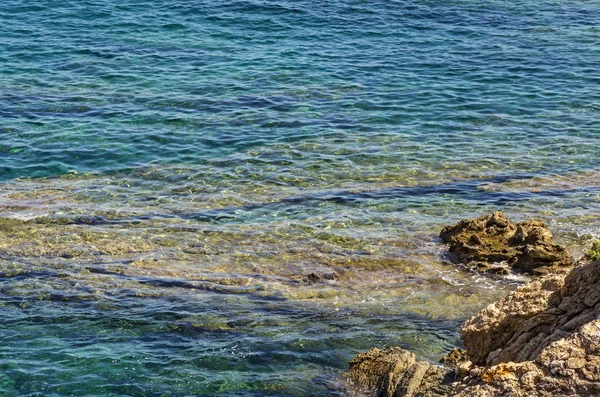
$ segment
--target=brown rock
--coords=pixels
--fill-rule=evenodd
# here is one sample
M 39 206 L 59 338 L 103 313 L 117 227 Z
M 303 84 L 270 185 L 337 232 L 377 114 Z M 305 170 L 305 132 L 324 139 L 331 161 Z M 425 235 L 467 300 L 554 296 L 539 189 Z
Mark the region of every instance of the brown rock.
M 309 283 L 317 283 L 327 281 L 335 281 L 339 280 L 339 276 L 337 272 L 333 271 L 334 272 L 318 274 L 313 272 L 309 274 L 305 277 L 305 281 Z
M 498 395 L 511 384 L 517 395 L 561 396 L 600 395 L 600 313 L 600 304 L 594 304 L 600 285 L 600 261 L 578 266 L 567 275 L 553 275 L 537 280 L 518 290 L 485 309 L 466 323 L 462 334 L 470 356 L 488 368 L 480 378 L 474 377 L 455 387 L 463 395 Z M 537 302 L 524 311 L 515 302 Z M 507 325 L 509 318 L 521 318 L 515 325 Z
M 394 397 L 411 396 L 476 396 L 480 397 L 511 396 L 581 396 L 600 395 L 600 261 L 579 264 L 568 273 L 558 262 L 548 263 L 557 253 L 552 251 L 551 236 L 540 221 L 530 221 L 515 225 L 510 223 L 500 212 L 470 221 L 461 221 L 463 228 L 474 232 L 470 235 L 464 236 L 449 229 L 445 231 L 450 237 L 468 243 L 465 248 L 457 247 L 458 253 L 475 252 L 474 245 L 485 246 L 491 254 L 486 261 L 516 252 L 532 261 L 545 264 L 531 269 L 547 268 L 554 272 L 525 285 L 485 308 L 464 324 L 461 332 L 467 351 L 467 358 L 459 348 L 448 354 L 443 362 L 453 369 L 417 362 L 413 354 L 399 348 L 393 348 L 383 351 L 374 349 L 352 360 L 348 378 L 373 395 Z M 518 242 L 500 251 L 497 240 L 492 240 L 492 235 L 503 241 Z M 524 259 L 519 257 L 512 262 L 517 264 Z
M 426 372 L 429 369 L 430 365 L 424 362 L 416 362 L 404 373 L 402 378 L 394 392 L 391 396 L 398 394 L 402 396 L 415 396 L 420 387 Z
M 540 313 L 547 308 L 550 295 L 563 285 L 565 275 L 554 274 L 531 282 L 521 287 L 512 293 L 485 308 L 463 325 L 461 332 L 462 338 L 467 348 L 469 359 L 476 363 L 485 364 L 489 355 L 496 350 L 504 346 L 523 325 L 529 319 Z
M 490 271 L 499 272 L 503 269 L 510 268 L 531 274 L 545 274 L 558 268 L 573 265 L 573 259 L 561 246 L 554 244 L 551 233 L 542 221 L 532 220 L 516 223 L 511 222 L 503 213 L 497 211 L 490 215 L 486 215 L 473 219 L 464 219 L 454 226 L 447 226 L 440 232 L 440 238 L 449 245 L 449 250 L 455 260 L 477 271 Z
M 431 365 L 425 362 L 416 362 L 414 354 L 397 347 L 393 347 L 385 350 L 374 348 L 357 356 L 350 361 L 350 367 L 346 374 L 346 378 L 354 388 L 370 395 L 375 395 L 383 397 L 394 397 L 398 396 L 415 397 L 425 397 L 448 396 L 454 376 L 453 370 Z
M 467 351 L 463 349 L 459 348 L 454 348 L 440 360 L 440 362 L 449 366 L 456 366 L 462 362 L 468 360 Z
M 384 351 L 377 348 L 373 348 L 366 352 L 358 355 L 350 361 L 350 367 L 346 374 L 347 378 L 353 385 L 367 393 L 373 393 L 384 390 L 394 390 L 398 383 L 403 377 L 397 374 L 405 373 L 416 361 L 415 355 L 407 351 L 397 347 L 393 347 Z
M 600 261 L 577 266 L 568 274 L 552 274 L 533 281 L 486 308 L 464 324 L 462 334 L 470 361 L 461 361 L 459 350 L 447 356 L 456 358 L 454 370 L 415 361 L 414 355 L 402 349 L 394 348 L 382 351 L 375 349 L 357 357 L 351 364 L 351 370 L 364 371 L 364 376 L 352 375 L 357 382 L 362 382 L 373 395 L 396 397 L 409 396 L 548 396 L 581 396 L 600 395 L 600 303 L 596 297 L 600 288 Z

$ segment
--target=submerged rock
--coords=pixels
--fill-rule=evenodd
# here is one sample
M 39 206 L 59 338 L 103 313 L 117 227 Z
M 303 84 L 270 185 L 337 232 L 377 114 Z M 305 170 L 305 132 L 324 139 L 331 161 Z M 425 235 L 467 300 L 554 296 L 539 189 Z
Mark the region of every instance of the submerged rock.
M 327 273 L 316 274 L 318 273 L 313 272 L 309 274 L 305 277 L 305 281 L 309 283 L 317 283 L 325 281 L 335 281 L 339 280 L 340 277 L 338 273 L 334 271 Z
M 452 368 L 435 367 L 426 363 L 417 363 L 411 352 L 398 348 L 391 348 L 385 351 L 374 349 L 353 359 L 347 376 L 352 382 L 374 395 L 389 396 L 575 396 L 600 395 L 600 261 L 577 265 L 570 273 L 547 275 L 514 291 L 504 298 L 488 306 L 464 324 L 461 334 L 467 349 L 466 357 L 456 349 L 445 362 Z
M 440 232 L 440 238 L 449 245 L 449 251 L 457 262 L 463 263 L 470 268 L 480 271 L 507 273 L 509 269 L 513 269 L 531 274 L 545 274 L 573 264 L 573 259 L 564 248 L 554 243 L 551 232 L 541 220 L 529 220 L 518 223 L 513 223 L 502 213 L 497 211 L 490 215 L 485 215 L 472 219 L 464 219 L 454 226 L 447 226 Z

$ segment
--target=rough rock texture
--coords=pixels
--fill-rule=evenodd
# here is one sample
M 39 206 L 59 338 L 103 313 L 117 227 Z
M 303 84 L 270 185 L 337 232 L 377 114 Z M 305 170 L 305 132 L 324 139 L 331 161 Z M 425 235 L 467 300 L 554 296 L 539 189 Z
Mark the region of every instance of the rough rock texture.
M 459 348 L 454 348 L 439 361 L 448 366 L 456 366 L 468 359 L 467 352 L 466 350 Z
M 385 351 L 371 350 L 370 356 L 359 356 L 353 361 L 355 374 L 350 377 L 360 385 L 361 377 L 357 372 L 364 371 L 369 372 L 371 395 L 396 396 L 591 396 L 600 395 L 600 261 L 575 266 L 569 274 L 551 274 L 521 287 L 499 301 L 488 306 L 464 324 L 462 334 L 467 350 L 467 360 L 454 365 L 452 369 L 441 369 L 425 363 L 417 363 L 412 354 L 397 347 Z M 385 366 L 371 366 L 371 362 L 382 362 L 380 357 L 386 357 Z M 404 386 L 417 383 L 424 384 L 423 379 L 427 379 L 426 388 Z M 430 379 L 420 375 L 429 371 L 438 375 Z M 459 359 L 460 354 L 452 354 Z
M 568 275 L 552 275 L 532 282 L 518 289 L 499 301 L 487 307 L 463 325 L 462 334 L 470 359 L 477 363 L 494 364 L 510 361 L 520 362 L 535 359 L 543 349 L 553 342 L 576 333 L 580 327 L 600 317 L 600 260 L 589 264 L 575 267 Z M 518 326 L 505 326 L 507 317 L 513 318 L 519 317 Z M 495 339 L 500 338 L 500 333 L 504 342 L 500 343 Z
M 600 396 L 600 320 L 594 320 L 580 327 L 577 331 L 567 336 L 554 341 L 541 349 L 534 359 L 517 363 L 513 362 L 500 363 L 486 368 L 473 366 L 469 375 L 453 385 L 452 395 L 459 396 L 568 396 Z
M 449 245 L 449 250 L 455 260 L 479 271 L 499 272 L 506 273 L 509 268 L 532 274 L 545 274 L 558 268 L 573 265 L 573 260 L 563 247 L 554 244 L 551 233 L 542 221 L 536 220 L 530 220 L 519 223 L 512 223 L 502 212 L 495 212 L 490 215 L 486 215 L 473 219 L 464 219 L 454 226 L 447 226 L 440 232 L 440 238 Z
M 467 347 L 469 359 L 476 363 L 485 364 L 488 356 L 491 352 L 504 346 L 523 325 L 527 320 L 540 313 L 547 308 L 550 296 L 563 285 L 566 273 L 561 274 L 553 274 L 530 282 L 496 302 L 489 305 L 464 324 L 461 331 L 461 336 Z
M 507 316 L 516 313 L 515 307 L 506 303 L 512 298 L 518 299 L 524 289 L 518 289 L 499 302 L 489 306 L 465 324 L 462 335 L 469 334 L 465 342 L 471 359 L 488 366 L 481 377 L 470 380 L 464 388 L 466 395 L 472 395 L 477 389 L 498 392 L 509 385 L 517 390 L 525 389 L 540 395 L 600 395 L 600 260 L 592 263 L 575 267 L 561 282 L 556 275 L 550 283 L 558 288 L 548 295 L 546 291 L 540 290 L 540 296 L 546 297 L 547 304 L 516 327 L 504 328 L 506 342 L 500 344 L 489 338 L 489 334 L 496 335 L 500 333 L 499 326 Z M 498 310 L 488 310 L 495 305 Z M 550 276 L 540 281 L 551 280 Z M 480 324 L 489 324 L 483 328 Z
M 346 375 L 349 382 L 362 392 L 368 395 L 375 395 L 383 397 L 405 396 L 412 397 L 438 396 L 447 395 L 451 389 L 451 383 L 454 379 L 454 373 L 448 369 L 431 365 L 425 362 L 417 362 L 414 354 L 397 347 L 393 347 L 385 350 L 373 348 L 365 353 L 360 354 L 350 361 L 350 367 Z

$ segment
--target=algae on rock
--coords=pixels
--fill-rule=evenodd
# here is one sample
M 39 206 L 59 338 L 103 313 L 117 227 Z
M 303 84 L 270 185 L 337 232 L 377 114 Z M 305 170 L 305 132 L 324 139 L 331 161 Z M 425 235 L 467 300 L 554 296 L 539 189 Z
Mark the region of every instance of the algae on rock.
M 574 261 L 564 248 L 554 243 L 552 234 L 543 222 L 538 220 L 529 220 L 518 223 L 511 222 L 503 213 L 497 211 L 492 214 L 483 216 L 473 219 L 464 219 L 453 226 L 447 226 L 440 232 L 440 238 L 449 245 L 449 250 L 455 261 L 463 263 L 468 267 L 479 271 L 498 272 L 505 273 L 512 269 L 531 274 L 539 275 L 554 271 L 559 268 L 571 266 Z
M 591 248 L 587 251 L 586 256 L 589 260 L 595 261 L 596 260 L 600 260 L 600 240 L 595 240 L 592 244 Z

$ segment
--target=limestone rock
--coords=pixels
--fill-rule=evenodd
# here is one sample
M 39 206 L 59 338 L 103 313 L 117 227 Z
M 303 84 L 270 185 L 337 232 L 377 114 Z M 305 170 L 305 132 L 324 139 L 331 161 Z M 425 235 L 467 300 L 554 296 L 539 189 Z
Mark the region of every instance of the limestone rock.
M 547 276 L 513 292 L 498 302 L 489 306 L 467 322 L 462 329 L 463 337 L 470 359 L 486 366 L 482 376 L 472 378 L 455 387 L 459 396 L 497 395 L 504 393 L 508 395 L 571 396 L 600 394 L 600 260 L 592 263 L 577 266 L 567 275 Z M 525 307 L 519 307 L 519 302 L 532 304 Z M 511 318 L 516 320 L 509 325 Z
M 513 269 L 531 274 L 545 274 L 558 268 L 573 265 L 573 260 L 563 247 L 554 244 L 552 234 L 542 221 L 536 220 L 530 220 L 518 223 L 513 223 L 502 213 L 497 211 L 490 215 L 486 215 L 473 219 L 464 219 L 454 226 L 447 226 L 440 232 L 440 238 L 449 245 L 449 250 L 455 260 L 464 264 L 468 267 L 480 271 L 507 273 L 508 269 Z
M 553 293 L 563 286 L 566 274 L 552 274 L 533 281 L 519 288 L 500 300 L 489 305 L 464 324 L 461 331 L 461 336 L 467 347 L 469 359 L 476 363 L 485 364 L 488 357 L 492 352 L 504 346 L 523 325 L 529 319 L 540 313 L 547 308 L 550 297 Z
M 463 362 L 468 360 L 467 351 L 463 349 L 459 348 L 454 348 L 439 361 L 448 366 L 456 366 Z
M 506 297 L 489 306 L 465 323 L 462 330 L 462 334 L 470 359 L 477 363 L 494 364 L 511 361 L 519 362 L 536 359 L 542 351 L 554 342 L 577 333 L 579 328 L 600 318 L 600 260 L 589 264 L 577 266 L 567 275 L 553 275 L 542 278 L 514 291 Z
M 367 393 L 374 393 L 381 390 L 387 389 L 397 384 L 397 374 L 405 372 L 409 368 L 417 361 L 414 354 L 397 347 L 393 347 L 384 351 L 377 348 L 373 348 L 366 352 L 358 355 L 350 361 L 350 367 L 346 375 L 349 380 L 356 386 Z
M 417 362 L 414 355 L 397 347 L 384 351 L 373 349 L 351 361 L 351 378 L 358 384 L 364 384 L 372 395 L 396 397 L 409 396 L 477 396 L 481 397 L 508 396 L 581 396 L 600 395 L 600 261 L 579 264 L 568 274 L 552 274 L 533 281 L 479 312 L 463 325 L 462 334 L 469 361 L 465 361 L 458 350 L 446 356 L 455 359 L 446 361 L 451 369 L 433 366 L 423 362 Z
M 534 273 L 543 268 L 554 271 L 521 287 L 482 310 L 463 325 L 461 335 L 468 352 L 456 348 L 444 358 L 445 368 L 417 361 L 414 354 L 396 347 L 385 350 L 372 349 L 351 361 L 348 379 L 371 395 L 395 397 L 412 396 L 476 396 L 483 397 L 506 396 L 579 396 L 600 395 L 600 260 L 590 263 L 582 262 L 568 271 L 564 266 L 573 262 L 567 254 L 552 243 L 552 236 L 540 221 L 531 221 L 513 224 L 499 212 L 476 219 L 461 221 L 457 226 L 444 229 L 442 235 L 458 258 L 465 261 L 505 262 Z
M 446 396 L 450 391 L 450 386 L 453 379 L 453 370 L 431 365 L 425 362 L 417 362 L 414 354 L 398 347 L 393 347 L 385 350 L 374 348 L 357 356 L 350 361 L 350 367 L 346 375 L 347 379 L 354 387 L 367 394 L 383 397 L 405 396 L 410 397 L 425 397 Z

